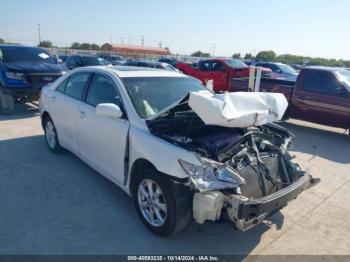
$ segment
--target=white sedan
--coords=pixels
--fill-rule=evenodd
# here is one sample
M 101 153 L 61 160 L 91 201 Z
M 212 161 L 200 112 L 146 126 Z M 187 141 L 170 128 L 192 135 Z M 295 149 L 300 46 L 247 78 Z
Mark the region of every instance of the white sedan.
M 216 116 L 212 111 L 221 112 L 222 107 L 220 103 L 227 103 L 228 96 L 224 98 L 212 94 L 195 79 L 178 73 L 160 70 L 131 67 L 87 67 L 73 70 L 42 90 L 40 101 L 40 114 L 48 147 L 52 152 L 59 153 L 63 148 L 72 152 L 93 168 L 119 186 L 127 193 L 133 197 L 136 209 L 141 219 L 148 229 L 157 234 L 165 236 L 183 229 L 193 216 L 198 223 L 228 218 L 238 229 L 245 230 L 259 223 L 269 215 L 283 207 L 303 190 L 313 184 L 315 180 L 290 161 L 290 157 L 287 151 L 292 135 L 289 131 L 275 124 L 266 124 L 255 127 L 235 127 L 236 123 L 242 123 L 241 119 L 223 124 L 219 121 L 214 125 L 206 122 L 206 114 L 215 120 Z M 204 100 L 191 109 L 192 97 Z M 203 109 L 202 105 L 209 101 L 214 108 Z M 265 101 L 260 95 L 255 94 L 256 101 Z M 260 112 L 271 112 L 272 108 L 262 111 L 260 103 Z M 241 116 L 245 123 L 250 119 Z M 237 99 L 231 94 L 231 99 Z

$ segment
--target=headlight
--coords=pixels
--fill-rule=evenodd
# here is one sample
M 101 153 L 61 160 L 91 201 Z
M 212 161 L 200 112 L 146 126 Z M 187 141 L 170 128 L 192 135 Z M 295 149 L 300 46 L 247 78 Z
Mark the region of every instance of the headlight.
M 206 158 L 199 158 L 202 164 L 203 165 L 196 165 L 192 164 L 180 159 L 178 161 L 180 165 L 183 169 L 189 176 L 195 187 L 201 191 L 206 190 L 216 190 L 223 189 L 236 188 L 241 185 L 245 184 L 245 180 L 231 168 L 227 164 L 223 164 Z
M 10 71 L 6 72 L 6 77 L 12 79 L 22 80 L 23 79 L 23 75 L 25 74 L 18 72 L 13 72 Z

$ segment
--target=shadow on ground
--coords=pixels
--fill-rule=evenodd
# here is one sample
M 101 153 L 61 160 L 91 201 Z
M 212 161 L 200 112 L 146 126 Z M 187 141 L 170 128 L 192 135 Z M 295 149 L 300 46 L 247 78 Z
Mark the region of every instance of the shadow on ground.
M 350 136 L 346 134 L 342 134 L 334 132 L 319 128 L 315 128 L 303 125 L 300 125 L 288 122 L 285 122 L 280 124 L 292 131 L 296 136 L 295 143 L 293 151 L 296 151 L 308 154 L 322 158 L 327 159 L 334 162 L 346 164 L 350 163 Z
M 160 238 L 147 231 L 137 216 L 131 198 L 120 189 L 86 165 L 71 153 L 53 154 L 46 147 L 43 136 L 36 136 L 4 141 L 0 141 L 0 204 L 1 208 L 0 217 L 0 254 L 7 254 L 218 254 L 235 254 L 244 256 L 250 253 L 260 241 L 262 235 L 271 226 L 282 227 L 284 220 L 283 214 L 278 213 L 271 217 L 272 225 L 262 224 L 246 232 L 239 232 L 227 224 L 207 223 L 203 225 L 193 223 L 182 232 L 168 238 Z
M 15 105 L 14 112 L 8 115 L 1 115 L 0 113 L 0 121 L 11 120 L 21 119 L 25 118 L 29 118 L 34 117 L 39 115 L 38 106 L 38 102 L 36 101 L 32 101 L 34 102 L 22 103 L 16 103 Z

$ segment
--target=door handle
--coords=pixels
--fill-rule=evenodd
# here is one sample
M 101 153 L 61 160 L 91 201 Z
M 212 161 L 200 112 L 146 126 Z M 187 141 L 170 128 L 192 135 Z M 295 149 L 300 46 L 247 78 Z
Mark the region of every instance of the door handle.
M 54 102 L 56 101 L 56 97 L 55 96 L 51 96 L 51 101 Z
M 81 118 L 85 118 L 86 117 L 86 113 L 83 111 L 79 111 L 80 116 Z

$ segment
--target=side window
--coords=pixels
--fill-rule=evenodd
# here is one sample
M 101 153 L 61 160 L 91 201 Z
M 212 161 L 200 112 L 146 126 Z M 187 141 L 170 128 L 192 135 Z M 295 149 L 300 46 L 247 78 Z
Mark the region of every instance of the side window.
M 313 70 L 305 70 L 303 79 L 301 89 L 305 91 L 325 94 L 328 95 L 336 95 L 341 94 L 342 90 L 342 86 L 341 85 L 334 75 L 330 72 L 323 71 L 317 70 L 311 71 Z
M 81 100 L 84 90 L 84 88 L 89 78 L 90 74 L 91 73 L 85 72 L 79 72 L 81 73 L 76 73 L 72 75 L 70 77 L 65 89 L 65 94 L 71 97 Z
M 219 62 L 213 62 L 212 66 L 212 70 L 210 71 L 223 71 L 225 68 L 224 64 L 223 64 Z
M 70 69 L 73 68 L 81 66 L 82 64 L 81 58 L 78 56 L 72 56 L 72 58 L 71 56 L 67 62 L 67 65 Z
M 59 85 L 58 86 L 56 89 L 56 91 L 63 93 L 65 92 L 65 88 L 67 84 L 68 80 L 68 78 L 65 80 Z
M 86 103 L 87 103 L 93 106 L 96 106 L 101 103 L 113 103 L 119 106 L 121 106 L 121 101 L 117 91 L 111 79 L 109 79 L 109 78 L 99 74 L 95 74 L 92 80 L 87 94 Z
M 200 70 L 205 71 L 210 71 L 212 66 L 212 62 L 210 61 L 204 61 L 206 62 L 201 62 L 200 66 Z

